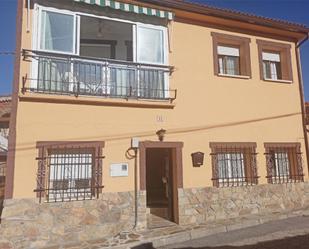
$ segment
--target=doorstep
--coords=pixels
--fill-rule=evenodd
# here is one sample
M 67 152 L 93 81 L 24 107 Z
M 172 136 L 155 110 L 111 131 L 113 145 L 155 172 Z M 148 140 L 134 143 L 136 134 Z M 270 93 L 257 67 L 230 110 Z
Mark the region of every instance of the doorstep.
M 264 215 L 251 215 L 249 216 L 213 222 L 206 224 L 187 226 L 182 226 L 178 225 L 152 229 L 148 229 L 141 231 L 133 231 L 120 234 L 110 239 L 104 239 L 84 242 L 79 244 L 70 244 L 47 247 L 44 249 L 77 249 L 92 248 L 103 249 L 107 248 L 120 249 L 148 248 L 147 245 L 151 248 L 160 247 L 183 242 L 199 238 L 224 232 L 227 232 L 263 224 L 271 221 L 280 220 L 300 216 L 309 216 L 309 209 L 302 209 L 300 210 L 292 211 L 284 213 L 275 213 Z

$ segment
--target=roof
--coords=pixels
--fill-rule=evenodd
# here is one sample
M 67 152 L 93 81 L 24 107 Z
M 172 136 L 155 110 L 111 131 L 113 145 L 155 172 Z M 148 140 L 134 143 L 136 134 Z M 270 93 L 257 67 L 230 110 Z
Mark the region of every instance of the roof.
M 288 21 L 287 20 L 283 20 L 265 17 L 249 13 L 228 9 L 210 6 L 205 4 L 201 3 L 192 2 L 192 0 L 141 0 L 141 2 L 160 5 L 169 8 L 174 8 L 207 15 L 225 18 L 226 19 L 232 19 L 244 22 L 277 28 L 295 32 L 309 33 L 309 29 L 306 25 Z
M 9 117 L 9 116 L 11 112 L 11 96 L 0 96 L 0 118 L 3 117 Z
M 273 22 L 288 25 L 292 25 L 301 28 L 308 29 L 309 32 L 309 27 L 303 24 L 289 21 L 285 20 L 266 17 L 250 13 L 246 12 L 241 12 L 241 11 L 224 8 L 214 7 L 216 6 L 210 6 L 202 3 L 198 3 L 186 0 L 184 0 L 180 2 L 183 2 L 190 3 L 190 4 L 202 7 L 203 8 L 214 9 L 212 10 L 222 11 L 240 16 L 247 18 L 255 18 L 266 21 L 269 21 Z

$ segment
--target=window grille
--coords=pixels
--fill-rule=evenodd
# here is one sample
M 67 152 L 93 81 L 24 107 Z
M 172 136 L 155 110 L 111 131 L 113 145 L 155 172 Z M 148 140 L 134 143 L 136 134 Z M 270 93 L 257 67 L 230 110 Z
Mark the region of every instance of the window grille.
M 256 164 L 256 155 L 255 151 L 256 145 L 255 143 L 211 143 L 210 145 L 212 150 L 211 157 L 212 155 L 213 184 L 217 187 L 222 187 L 241 186 L 254 185 L 258 183 L 257 169 Z
M 84 200 L 98 198 L 102 188 L 102 150 L 103 144 L 98 142 L 74 143 L 61 144 L 53 143 L 48 143 L 40 142 L 38 147 L 39 149 L 39 158 L 38 156 L 39 165 L 37 179 L 37 187 L 36 191 L 40 200 L 45 197 L 46 202 L 58 202 Z
M 291 143 L 284 144 L 284 143 L 273 144 L 269 143 L 265 143 L 267 170 L 267 175 L 268 183 L 275 184 L 285 183 L 300 182 L 304 181 L 303 169 L 302 164 L 302 154 L 300 150 L 300 144 L 296 143 L 295 144 Z

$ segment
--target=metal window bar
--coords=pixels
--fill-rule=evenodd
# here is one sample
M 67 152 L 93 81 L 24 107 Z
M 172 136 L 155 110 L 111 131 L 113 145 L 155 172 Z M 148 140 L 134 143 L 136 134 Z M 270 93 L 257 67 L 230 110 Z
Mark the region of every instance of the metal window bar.
M 255 149 L 252 147 L 224 145 L 219 147 L 214 148 L 211 154 L 212 158 L 212 164 L 213 176 L 212 180 L 214 186 L 219 187 L 232 187 L 245 186 L 256 185 L 258 182 L 257 168 L 256 161 L 256 156 Z
M 61 55 L 51 53 L 23 50 L 24 59 L 31 59 L 32 62 L 37 61 L 38 67 L 37 76 L 26 79 L 37 83 L 37 87 L 28 86 L 28 84 L 23 87 L 23 92 L 27 91 L 39 93 L 63 95 L 88 96 L 111 98 L 127 98 L 157 100 L 166 100 L 173 101 L 176 97 L 176 90 L 167 89 L 166 84 L 167 75 L 172 73 L 171 67 L 158 65 L 145 64 L 123 61 L 104 59 L 100 60 L 95 58 L 77 56 Z
M 102 177 L 102 154 L 95 148 L 88 148 L 80 147 L 74 148 L 66 147 L 62 148 L 43 149 L 38 159 L 39 163 L 39 168 L 37 177 L 38 187 L 35 191 L 39 194 L 40 203 L 43 197 L 46 197 L 46 202 L 60 202 L 86 200 L 100 197 L 99 196 L 99 192 L 104 187 L 101 185 Z
M 266 154 L 267 174 L 266 178 L 268 179 L 268 183 L 273 184 L 294 183 L 299 182 L 303 182 L 304 178 L 302 162 L 302 154 L 297 147 L 289 147 L 273 146 L 266 148 Z

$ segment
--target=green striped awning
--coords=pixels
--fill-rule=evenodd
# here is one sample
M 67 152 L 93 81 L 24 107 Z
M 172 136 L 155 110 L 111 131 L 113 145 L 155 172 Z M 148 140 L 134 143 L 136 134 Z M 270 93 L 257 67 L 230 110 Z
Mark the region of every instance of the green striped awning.
M 146 7 L 140 6 L 133 4 L 126 3 L 120 2 L 113 0 L 74 0 L 75 2 L 79 2 L 96 5 L 103 7 L 108 7 L 119 10 L 136 13 L 139 14 L 143 14 L 151 16 L 155 16 L 161 18 L 165 18 L 169 20 L 173 20 L 174 16 L 174 14 L 173 13 L 169 11 L 165 11 L 157 9 Z

